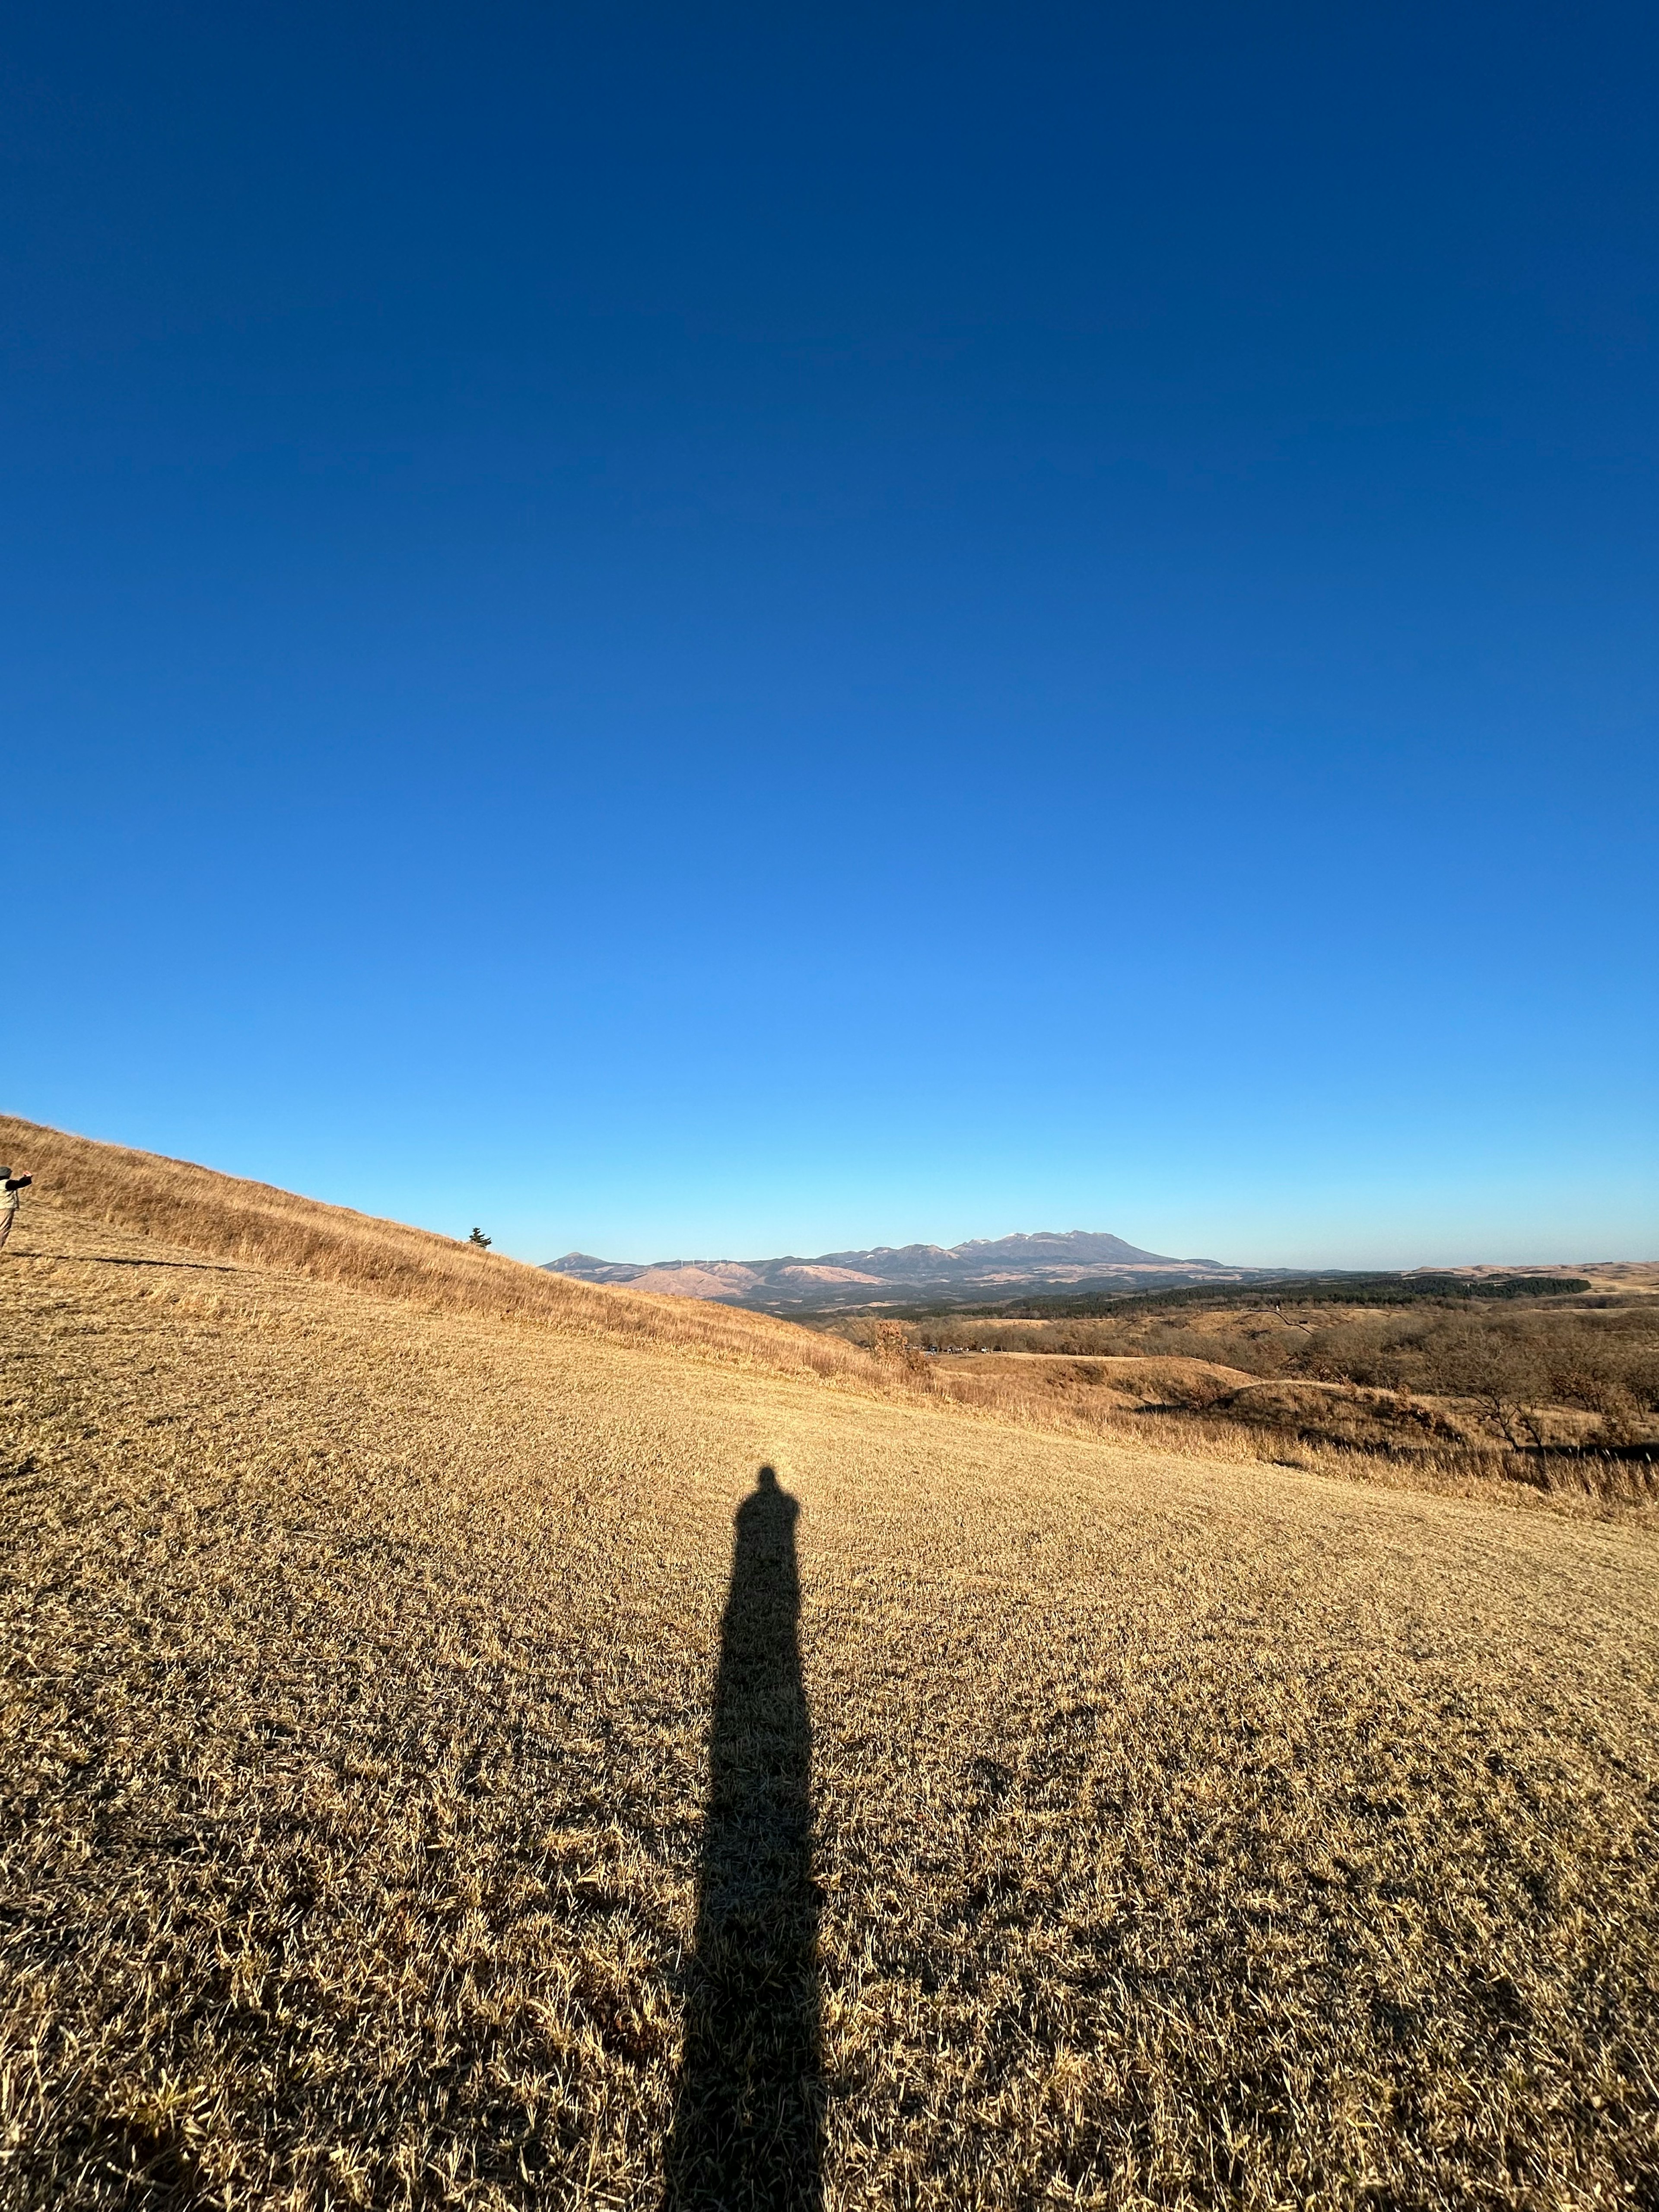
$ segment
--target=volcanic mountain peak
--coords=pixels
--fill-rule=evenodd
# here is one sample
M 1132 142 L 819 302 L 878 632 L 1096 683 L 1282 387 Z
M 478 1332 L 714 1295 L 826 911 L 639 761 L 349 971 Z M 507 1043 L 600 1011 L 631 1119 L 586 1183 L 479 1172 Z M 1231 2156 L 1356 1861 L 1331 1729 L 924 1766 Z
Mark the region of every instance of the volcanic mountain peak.
M 1144 1275 L 1163 1284 L 1236 1273 L 1214 1261 L 1176 1260 L 1146 1250 L 1110 1233 L 1073 1231 L 1012 1234 L 998 1239 L 971 1239 L 950 1249 L 923 1243 L 752 1261 L 659 1261 L 650 1263 L 613 1262 L 575 1253 L 548 1264 L 551 1272 L 663 1294 L 714 1298 L 781 1311 L 878 1304 L 896 1295 L 910 1299 L 1010 1297 L 1043 1285 L 1060 1288 L 1110 1278 L 1115 1287 L 1133 1288 Z
M 952 1249 L 952 1256 L 961 1259 L 1108 1261 L 1120 1263 L 1172 1264 L 1169 1256 L 1149 1252 L 1111 1234 L 1074 1230 L 1068 1232 L 1039 1231 L 1029 1235 L 1017 1233 L 994 1240 L 974 1239 Z

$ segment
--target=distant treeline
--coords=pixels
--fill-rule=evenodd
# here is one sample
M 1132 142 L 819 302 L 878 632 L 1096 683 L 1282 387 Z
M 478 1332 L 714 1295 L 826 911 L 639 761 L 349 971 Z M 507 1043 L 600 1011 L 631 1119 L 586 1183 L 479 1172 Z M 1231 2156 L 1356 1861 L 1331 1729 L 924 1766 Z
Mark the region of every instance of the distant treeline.
M 1284 1304 L 1407 1305 L 1422 1301 L 1534 1298 L 1584 1292 L 1593 1288 L 1588 1279 L 1517 1275 L 1473 1279 L 1448 1274 L 1400 1275 L 1355 1273 L 1191 1287 L 1117 1297 L 1094 1294 L 1038 1296 L 997 1304 L 954 1310 L 963 1316 L 1043 1319 L 1073 1318 L 1106 1314 L 1122 1315 L 1189 1307 L 1258 1307 Z
M 961 1354 L 1006 1355 L 984 1364 L 994 1389 L 1042 1404 L 1064 1401 L 1074 1415 L 1139 1395 L 1141 1415 L 1179 1411 L 1364 1450 L 1492 1450 L 1659 1455 L 1659 1297 L 1583 1297 L 1584 1279 L 1509 1273 L 1480 1279 L 1437 1273 L 1412 1275 L 1331 1274 L 1147 1293 L 1078 1312 L 1079 1295 L 1023 1302 L 975 1316 L 963 1313 L 885 1321 L 847 1316 L 831 1326 L 885 1358 L 915 1359 L 961 1396 L 981 1387 L 948 1380 L 982 1366 Z

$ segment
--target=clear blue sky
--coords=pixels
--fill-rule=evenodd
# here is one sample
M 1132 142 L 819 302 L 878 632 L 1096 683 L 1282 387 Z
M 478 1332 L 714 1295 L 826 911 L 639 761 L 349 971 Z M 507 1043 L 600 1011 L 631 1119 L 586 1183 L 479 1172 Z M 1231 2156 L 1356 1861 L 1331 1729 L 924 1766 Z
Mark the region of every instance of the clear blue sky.
M 7 28 L 0 419 L 7 1109 L 547 1256 L 746 1255 L 1085 1225 L 1182 1255 L 1326 1263 L 1658 1255 L 1656 851 L 1659 702 L 1659 24 L 1639 6 L 1008 7 L 90 5 L 14 9 Z

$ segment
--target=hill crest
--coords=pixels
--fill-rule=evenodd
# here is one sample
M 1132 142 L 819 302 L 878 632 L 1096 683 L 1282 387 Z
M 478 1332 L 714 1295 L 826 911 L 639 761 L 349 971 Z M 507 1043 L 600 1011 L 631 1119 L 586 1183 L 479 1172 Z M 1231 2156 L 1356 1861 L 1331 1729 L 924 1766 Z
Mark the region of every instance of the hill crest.
M 874 1372 L 867 1358 L 854 1348 L 757 1311 L 732 1311 L 730 1304 L 671 1303 L 650 1295 L 652 1285 L 577 1279 L 474 1248 L 458 1240 L 189 1163 L 73 1134 L 0 1115 L 0 1154 L 34 1176 L 23 1218 L 46 1231 L 59 1209 L 222 1262 L 280 1269 L 427 1309 L 538 1326 L 566 1335 L 641 1343 L 728 1364 L 867 1384 Z M 23 1257 L 28 1241 L 13 1240 L 12 1255 Z

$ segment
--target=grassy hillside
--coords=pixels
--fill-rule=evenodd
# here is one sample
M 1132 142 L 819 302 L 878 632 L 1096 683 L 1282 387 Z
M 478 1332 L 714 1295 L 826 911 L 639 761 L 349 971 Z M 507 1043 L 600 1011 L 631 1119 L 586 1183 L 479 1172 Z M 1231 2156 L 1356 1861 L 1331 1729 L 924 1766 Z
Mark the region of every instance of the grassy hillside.
M 1650 1284 L 1607 1269 L 1608 1281 L 1574 1279 L 1571 1290 L 1514 1295 L 1515 1277 L 1475 1286 L 1489 1295 L 1449 1297 L 1417 1286 L 1409 1297 L 1351 1281 L 1340 1301 L 1327 1284 L 1306 1299 L 1273 1291 L 1137 1298 L 1085 1316 L 1015 1313 L 836 1321 L 833 1331 L 899 1364 L 908 1358 L 953 1395 L 1131 1442 L 1161 1431 L 1194 1446 L 1237 1449 L 1249 1437 L 1267 1457 L 1293 1457 L 1326 1471 L 1467 1488 L 1513 1482 L 1612 1505 L 1659 1504 L 1659 1300 Z
M 184 1248 L 194 1255 L 354 1287 L 437 1312 L 485 1317 L 577 1335 L 648 1344 L 748 1365 L 871 1382 L 872 1364 L 860 1352 L 784 1322 L 695 1302 L 672 1301 L 577 1283 L 427 1231 L 365 1216 L 194 1165 L 89 1140 L 0 1115 L 0 1155 L 34 1175 L 38 1188 L 31 1206 Z
M 1573 2204 L 1659 2203 L 1659 1568 L 1650 1519 L 1452 1499 L 1024 1429 L 887 1385 L 858 1352 L 750 1316 L 629 1301 L 269 1191 L 8 1127 L 42 1185 L 0 1264 L 4 1377 L 0 1898 L 0 2201 L 8 2206 Z

